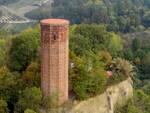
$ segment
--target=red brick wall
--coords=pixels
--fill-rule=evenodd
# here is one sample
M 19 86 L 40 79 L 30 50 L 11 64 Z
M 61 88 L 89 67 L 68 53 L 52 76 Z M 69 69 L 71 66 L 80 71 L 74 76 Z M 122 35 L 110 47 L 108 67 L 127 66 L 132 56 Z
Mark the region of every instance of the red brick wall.
M 64 102 L 68 100 L 68 31 L 69 23 L 67 20 L 55 19 L 48 19 L 46 20 L 42 20 L 41 23 L 41 86 L 43 94 L 43 96 L 52 96 L 55 94 L 59 95 L 58 96 L 58 104 L 60 105 L 64 103 Z

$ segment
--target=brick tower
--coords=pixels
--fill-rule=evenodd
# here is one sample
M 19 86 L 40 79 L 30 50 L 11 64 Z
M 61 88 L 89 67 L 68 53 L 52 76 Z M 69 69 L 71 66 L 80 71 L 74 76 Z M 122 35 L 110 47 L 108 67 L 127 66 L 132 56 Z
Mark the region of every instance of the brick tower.
M 41 85 L 43 96 L 52 96 L 57 94 L 58 98 L 57 101 L 59 106 L 60 105 L 64 103 L 64 102 L 68 100 L 68 33 L 69 21 L 62 19 L 46 19 L 41 21 Z

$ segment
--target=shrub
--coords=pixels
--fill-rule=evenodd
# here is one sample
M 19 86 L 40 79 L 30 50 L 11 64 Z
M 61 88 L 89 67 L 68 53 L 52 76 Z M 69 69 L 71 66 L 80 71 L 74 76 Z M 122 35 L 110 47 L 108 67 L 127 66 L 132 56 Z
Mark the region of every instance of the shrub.
M 30 109 L 27 109 L 23 112 L 26 113 L 36 113 L 36 112 Z
M 78 100 L 83 100 L 90 97 L 94 96 L 103 92 L 106 86 L 107 76 L 107 74 L 104 68 L 107 63 L 111 60 L 111 56 L 106 52 L 102 52 L 98 54 L 94 54 L 93 52 L 86 53 L 85 56 L 81 57 L 76 56 L 72 51 L 70 54 L 70 61 L 73 65 L 74 66 L 70 68 L 69 71 L 70 91 L 74 92 Z
M 132 65 L 126 60 L 119 58 L 115 59 L 114 59 L 111 64 L 110 67 L 113 73 L 113 76 L 109 78 L 108 83 L 108 85 L 110 85 L 118 83 L 130 77 L 133 77 L 134 73 L 135 75 L 134 70 L 134 66 Z
M 12 44 L 9 51 L 9 64 L 8 64 L 11 70 L 17 71 L 21 71 L 25 70 L 28 65 L 29 65 L 32 60 L 35 60 L 36 56 L 37 58 L 37 54 L 39 43 L 39 33 L 38 33 L 35 31 L 31 29 L 27 30 L 18 35 L 12 39 Z
M 40 67 L 38 63 L 36 62 L 31 62 L 31 63 L 27 68 L 25 72 L 23 74 L 22 79 L 24 83 L 24 86 L 29 87 L 35 87 L 33 86 L 39 87 L 40 85 Z
M 0 100 L 0 113 L 8 113 L 7 102 L 4 100 Z
M 20 112 L 18 113 L 22 112 L 27 109 L 27 108 L 32 109 L 37 112 L 39 113 L 41 101 L 42 101 L 42 94 L 40 88 L 33 87 L 31 88 L 27 88 L 24 90 L 17 103 L 16 107 L 15 111 L 16 109 L 16 112 Z
M 105 70 L 99 69 L 94 69 L 96 70 L 91 70 L 93 71 L 89 73 L 87 72 L 81 72 L 83 73 L 78 75 L 74 78 L 73 83 L 73 91 L 74 91 L 76 95 L 79 100 L 83 100 L 90 97 L 94 96 L 103 92 L 105 88 L 107 79 L 107 76 Z

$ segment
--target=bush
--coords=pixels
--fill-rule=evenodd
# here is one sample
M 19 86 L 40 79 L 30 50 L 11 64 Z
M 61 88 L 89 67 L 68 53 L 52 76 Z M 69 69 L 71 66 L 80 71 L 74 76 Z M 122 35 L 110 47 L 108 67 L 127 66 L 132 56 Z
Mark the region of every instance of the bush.
M 11 103 L 14 103 L 16 100 L 18 96 L 18 89 L 17 82 L 17 78 L 16 74 L 10 72 L 8 68 L 6 67 L 1 67 L 0 70 L 0 97 Z
M 38 33 L 35 31 L 31 29 L 29 29 L 25 31 L 18 35 L 12 39 L 12 44 L 9 51 L 9 66 L 11 70 L 18 71 L 22 71 L 26 69 L 26 68 L 30 63 L 30 62 L 36 58 L 39 44 L 39 33 Z
M 133 98 L 126 103 L 126 105 L 121 108 L 116 109 L 115 113 L 150 113 L 150 106 L 149 108 L 150 104 L 150 96 L 145 94 L 142 90 L 135 90 L 134 93 Z
M 149 82 L 142 88 L 145 93 L 149 95 L 150 95 L 150 82 Z
M 109 53 L 103 51 L 98 54 L 94 54 L 93 52 L 89 52 L 87 53 L 82 57 L 76 56 L 75 53 L 71 52 L 70 53 L 70 62 L 72 65 L 69 70 L 69 77 L 70 85 L 69 83 L 70 88 L 70 92 L 73 92 L 75 95 L 77 99 L 82 100 L 86 99 L 93 96 L 97 95 L 103 92 L 106 87 L 107 79 L 107 74 L 104 68 L 105 68 L 106 65 L 111 61 L 111 57 Z
M 36 113 L 36 112 L 30 109 L 27 109 L 23 112 L 26 113 Z
M 31 88 L 27 88 L 24 90 L 17 103 L 16 107 L 15 111 L 16 109 L 16 112 L 20 112 L 18 113 L 22 112 L 27 109 L 27 108 L 32 109 L 37 112 L 39 113 L 40 109 L 40 105 L 42 100 L 42 94 L 40 88 L 33 87 Z
M 84 72 L 81 74 L 76 76 L 76 77 L 73 81 L 73 90 L 77 96 L 78 99 L 83 100 L 90 97 L 94 96 L 103 92 L 105 88 L 106 84 L 107 78 L 106 72 L 104 70 L 96 69 L 98 70 L 93 70 L 93 72 L 89 73 L 88 72 Z
M 97 55 L 93 53 L 89 52 L 88 54 L 81 58 L 72 53 L 70 56 L 71 57 L 70 60 L 74 65 L 69 71 L 70 71 L 70 80 L 71 92 L 72 90 L 75 94 L 78 100 L 83 100 L 90 97 L 94 96 L 103 92 L 105 88 L 107 79 L 107 75 L 106 71 L 105 71 L 103 66 L 105 66 L 105 65 L 108 60 L 104 59 L 104 57 L 100 57 L 100 54 Z
M 4 100 L 0 100 L 0 113 L 8 113 L 7 102 Z
M 40 87 L 40 67 L 38 63 L 36 62 L 31 62 L 31 63 L 27 68 L 23 74 L 22 79 L 24 83 L 24 86 L 28 87 L 32 87 L 37 86 L 35 87 Z
M 110 67 L 112 71 L 113 75 L 114 76 L 110 77 L 107 83 L 108 83 L 108 85 L 116 84 L 130 77 L 133 77 L 134 73 L 135 75 L 134 70 L 134 66 L 132 65 L 126 60 L 119 58 L 115 59 L 114 59 L 111 64 Z

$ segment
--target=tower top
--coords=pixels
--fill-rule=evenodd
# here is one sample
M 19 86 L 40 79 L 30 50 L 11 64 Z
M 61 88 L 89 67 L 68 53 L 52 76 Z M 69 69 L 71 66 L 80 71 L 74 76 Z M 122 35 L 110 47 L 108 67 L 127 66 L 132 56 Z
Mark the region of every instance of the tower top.
M 69 21 L 64 19 L 45 19 L 40 21 L 41 25 L 49 25 L 56 26 L 59 25 L 57 26 L 62 25 L 69 25 Z

